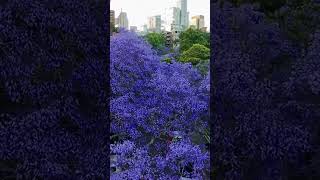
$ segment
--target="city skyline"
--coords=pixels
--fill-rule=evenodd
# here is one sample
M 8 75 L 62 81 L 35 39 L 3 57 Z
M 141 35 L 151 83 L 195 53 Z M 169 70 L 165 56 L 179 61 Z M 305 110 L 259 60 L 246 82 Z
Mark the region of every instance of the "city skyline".
M 148 23 L 148 18 L 153 16 L 160 15 L 162 16 L 165 9 L 172 7 L 176 7 L 178 0 L 137 0 L 133 1 L 127 0 L 117 0 L 112 2 L 111 0 L 110 9 L 115 11 L 115 17 L 118 17 L 122 8 L 122 12 L 126 12 L 128 17 L 129 22 L 129 26 L 137 26 L 139 30 L 142 30 L 142 26 Z M 188 6 L 187 11 L 189 12 L 189 16 L 188 20 L 191 21 L 191 17 L 199 15 L 203 15 L 205 19 L 205 25 L 209 30 L 210 26 L 210 0 L 188 0 Z M 138 8 L 139 5 L 142 8 Z

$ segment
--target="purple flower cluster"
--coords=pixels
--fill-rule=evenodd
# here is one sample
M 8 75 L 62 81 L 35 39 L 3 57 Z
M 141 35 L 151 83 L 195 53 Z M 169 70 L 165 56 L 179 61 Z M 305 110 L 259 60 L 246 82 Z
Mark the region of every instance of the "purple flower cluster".
M 130 139 L 134 144 L 127 142 L 116 148 L 125 150 L 115 150 L 115 153 L 123 153 L 135 146 L 136 148 L 132 159 L 122 158 L 125 163 L 134 164 L 130 161 L 134 161 L 135 166 L 130 166 L 124 171 L 115 174 L 114 178 L 119 179 L 135 175 L 138 179 L 143 177 L 147 179 L 156 179 L 168 177 L 177 177 L 190 175 L 200 177 L 206 169 L 204 162 L 208 160 L 208 156 L 190 142 L 179 143 L 170 145 L 173 131 L 179 131 L 187 139 L 195 130 L 200 131 L 207 128 L 209 97 L 209 76 L 202 76 L 197 69 L 193 68 L 191 64 L 184 64 L 176 62 L 168 63 L 162 62 L 160 58 L 143 39 L 132 33 L 126 32 L 120 32 L 111 38 L 110 54 L 111 60 L 111 82 L 112 96 L 110 108 L 112 117 L 111 126 L 111 132 Z M 187 164 L 180 165 L 173 160 L 177 158 L 194 164 L 191 174 L 180 174 L 180 167 Z M 159 149 L 162 149 L 164 154 L 160 154 Z M 120 167 L 127 167 L 123 164 L 119 164 Z M 161 164 L 154 165 L 153 161 Z M 160 158 L 156 162 L 153 158 Z M 159 169 L 158 165 L 164 167 Z M 159 150 L 155 154 L 155 149 Z M 199 159 L 193 159 L 197 156 Z
M 116 166 L 122 168 L 117 172 L 112 174 L 111 179 L 117 180 L 124 179 L 180 179 L 181 176 L 193 178 L 198 179 L 202 179 L 204 176 L 204 169 L 208 169 L 208 163 L 209 157 L 208 153 L 203 153 L 199 146 L 196 146 L 189 141 L 182 141 L 174 142 L 170 144 L 168 149 L 163 156 L 158 154 L 151 156 L 149 152 L 147 147 L 137 147 L 136 144 L 130 141 L 124 141 L 122 144 L 111 145 L 111 152 L 115 154 L 116 158 Z M 186 168 L 192 168 L 192 171 L 191 171 Z
M 198 71 L 192 68 L 191 64 L 181 64 L 175 62 L 171 64 L 160 62 L 160 60 L 143 40 L 130 33 L 125 33 L 116 35 L 111 41 L 111 83 L 112 93 L 111 108 L 115 118 L 119 120 L 122 125 L 115 125 L 118 121 L 116 120 L 112 122 L 114 128 L 125 128 L 132 138 L 137 138 L 143 134 L 137 129 L 142 128 L 144 132 L 158 136 L 162 133 L 166 133 L 173 130 L 192 129 L 193 122 L 197 121 L 202 114 L 207 111 L 208 101 L 198 98 L 198 91 L 202 78 Z

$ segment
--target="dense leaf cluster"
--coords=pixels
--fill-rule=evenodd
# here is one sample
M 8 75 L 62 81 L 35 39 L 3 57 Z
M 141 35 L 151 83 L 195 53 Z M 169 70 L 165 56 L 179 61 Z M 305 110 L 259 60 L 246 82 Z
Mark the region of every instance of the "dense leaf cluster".
M 179 36 L 180 51 L 183 52 L 189 49 L 190 48 L 195 44 L 200 44 L 208 48 L 210 48 L 210 34 L 207 32 L 202 32 L 201 30 L 189 28 L 185 31 L 182 32 Z
M 197 44 L 193 44 L 190 48 L 182 53 L 180 59 L 179 57 L 179 61 L 184 62 L 189 62 L 193 64 L 194 65 L 196 65 L 200 63 L 204 63 L 201 61 L 209 60 L 210 58 L 210 49 L 204 46 L 205 45 Z
M 148 33 L 145 37 L 148 43 L 156 50 L 160 51 L 164 49 L 165 47 L 165 42 L 166 40 L 163 34 L 157 33 L 155 33 L 151 32 L 153 33 Z

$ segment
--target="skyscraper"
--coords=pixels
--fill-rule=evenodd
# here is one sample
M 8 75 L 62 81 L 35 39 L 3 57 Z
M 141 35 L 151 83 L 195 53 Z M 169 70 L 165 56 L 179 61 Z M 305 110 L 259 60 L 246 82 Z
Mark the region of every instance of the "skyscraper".
M 165 18 L 164 23 L 165 30 L 170 31 L 174 33 L 178 33 L 178 34 L 182 31 L 186 30 L 189 26 L 189 13 L 187 10 L 187 0 L 176 0 L 176 7 L 172 7 L 168 9 L 165 10 L 164 15 Z
M 149 17 L 148 20 L 148 28 L 150 31 L 157 32 L 161 32 L 161 17 L 160 15 L 156 15 L 156 16 Z
M 165 9 L 164 16 L 164 27 L 166 31 L 171 31 L 171 32 L 179 30 L 180 32 L 180 9 L 176 7 L 173 7 Z
M 118 17 L 118 23 L 120 28 L 123 28 L 127 29 L 129 28 L 129 24 L 127 16 L 127 13 L 126 12 L 122 12 L 122 10 Z
M 115 25 L 115 11 L 114 10 L 110 10 L 110 32 L 114 29 Z
M 179 23 L 181 26 L 182 30 L 184 30 L 188 28 L 189 24 L 189 13 L 187 11 L 187 0 L 177 0 L 177 8 L 181 9 L 180 10 L 180 23 Z
M 191 26 L 192 26 L 197 29 L 203 29 L 205 25 L 204 16 L 202 15 L 196 15 L 198 16 L 193 16 L 191 19 Z

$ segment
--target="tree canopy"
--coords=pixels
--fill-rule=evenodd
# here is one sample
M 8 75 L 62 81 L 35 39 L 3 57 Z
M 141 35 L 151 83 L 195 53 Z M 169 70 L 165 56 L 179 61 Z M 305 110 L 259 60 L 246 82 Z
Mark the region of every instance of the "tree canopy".
M 153 48 L 159 50 L 163 48 L 164 48 L 165 44 L 165 39 L 164 35 L 160 33 L 156 33 L 152 32 L 153 33 L 148 33 L 145 37 L 148 43 L 152 45 Z
M 193 64 L 194 65 L 198 64 L 201 60 L 206 60 L 210 59 L 210 49 L 204 46 L 205 45 L 197 44 L 193 44 L 192 47 L 182 53 L 179 60 L 182 62 L 189 62 Z
M 128 179 L 135 176 L 137 180 L 143 176 L 149 179 L 179 179 L 180 175 L 188 176 L 199 179 L 203 179 L 203 174 L 208 168 L 208 154 L 201 145 L 191 141 L 191 133 L 207 128 L 209 97 L 209 76 L 201 76 L 197 70 L 190 65 L 173 61 L 171 63 L 161 62 L 161 57 L 154 53 L 148 44 L 133 33 L 127 32 L 122 32 L 111 38 L 110 56 L 111 60 L 111 86 L 112 90 L 111 99 L 111 114 L 112 118 L 111 127 L 111 132 L 120 136 L 122 140 L 115 143 L 112 147 L 112 152 L 121 159 L 117 165 L 122 168 L 122 172 L 115 172 L 111 178 Z M 179 131 L 183 137 L 182 141 L 171 141 L 173 131 Z M 180 171 L 180 168 L 184 168 L 190 164 L 193 170 L 189 173 Z M 184 163 L 179 163 L 183 160 Z
M 179 36 L 180 47 L 180 51 L 183 52 L 187 50 L 193 46 L 195 44 L 200 44 L 208 48 L 210 48 L 210 35 L 209 33 L 200 31 L 200 30 L 190 28 L 185 31 L 182 32 Z

